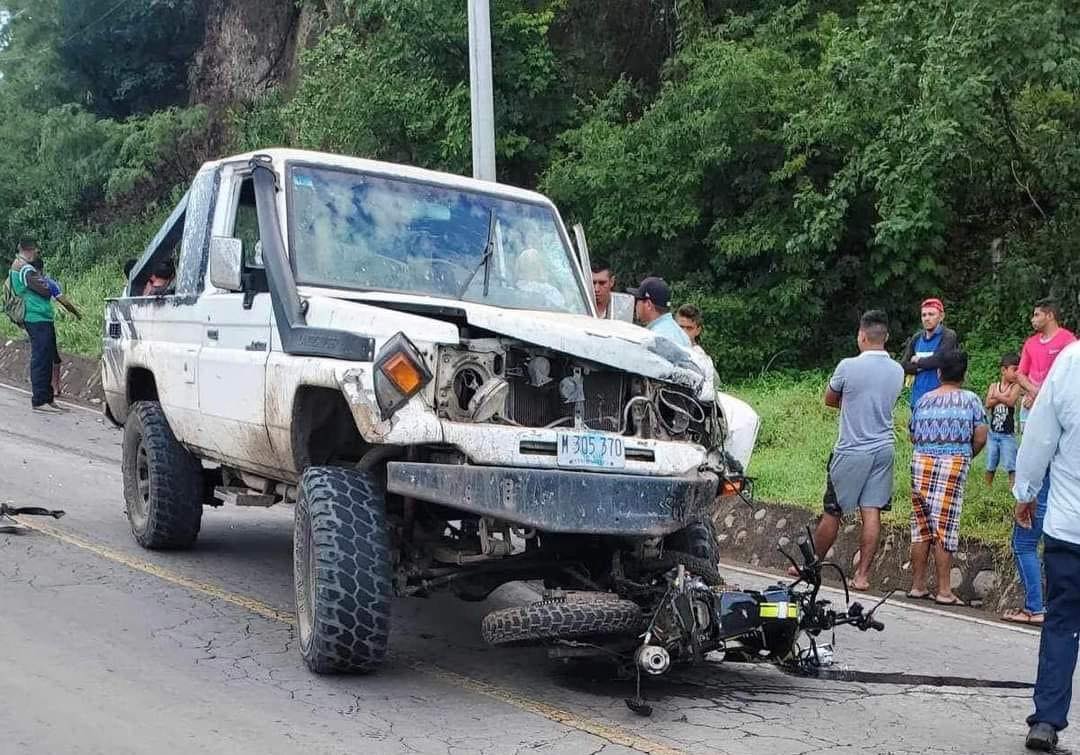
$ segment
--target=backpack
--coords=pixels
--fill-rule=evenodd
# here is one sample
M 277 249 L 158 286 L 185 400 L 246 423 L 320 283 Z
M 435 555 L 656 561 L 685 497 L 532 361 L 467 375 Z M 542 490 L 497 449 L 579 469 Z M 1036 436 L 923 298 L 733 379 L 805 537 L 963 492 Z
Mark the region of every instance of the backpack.
M 9 272 L 4 281 L 0 298 L 2 300 L 3 310 L 8 317 L 16 326 L 23 327 L 25 323 L 25 300 L 20 296 L 16 294 L 13 288 L 12 283 L 11 273 Z

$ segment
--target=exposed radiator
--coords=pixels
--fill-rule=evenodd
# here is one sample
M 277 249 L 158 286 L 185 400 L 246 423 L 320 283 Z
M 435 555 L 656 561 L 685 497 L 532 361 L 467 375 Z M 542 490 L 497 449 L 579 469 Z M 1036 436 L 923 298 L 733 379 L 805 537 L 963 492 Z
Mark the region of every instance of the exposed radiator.
M 558 389 L 558 380 L 554 381 L 538 389 L 522 381 L 512 381 L 509 401 L 510 419 L 526 427 L 543 427 L 565 417 L 573 417 L 573 407 L 562 403 Z M 585 419 L 588 427 L 611 431 L 618 430 L 621 420 L 621 413 L 627 399 L 627 384 L 624 376 L 618 373 L 604 372 L 584 375 L 585 407 Z

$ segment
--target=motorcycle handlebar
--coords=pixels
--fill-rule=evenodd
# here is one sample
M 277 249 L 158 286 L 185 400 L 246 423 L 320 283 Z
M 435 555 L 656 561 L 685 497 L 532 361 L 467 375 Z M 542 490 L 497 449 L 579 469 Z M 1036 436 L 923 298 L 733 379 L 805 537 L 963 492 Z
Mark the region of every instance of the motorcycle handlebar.
M 808 566 L 815 563 L 817 561 L 812 542 L 806 538 L 800 538 L 798 545 L 805 561 Z

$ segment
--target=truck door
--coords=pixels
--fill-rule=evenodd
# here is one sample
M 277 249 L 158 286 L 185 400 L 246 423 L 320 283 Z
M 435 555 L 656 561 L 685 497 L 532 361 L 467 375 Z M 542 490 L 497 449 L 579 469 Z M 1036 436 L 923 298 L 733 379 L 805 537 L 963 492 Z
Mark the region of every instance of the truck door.
M 208 434 L 213 440 L 213 452 L 224 462 L 257 472 L 263 470 L 270 474 L 277 468 L 266 427 L 265 397 L 266 367 L 271 342 L 272 308 L 261 264 L 258 226 L 252 182 L 243 165 L 223 168 L 221 189 L 213 223 L 213 235 L 239 239 L 242 246 L 243 291 L 228 291 L 216 288 L 209 283 L 200 303 L 203 320 L 203 335 L 199 358 L 199 409 Z

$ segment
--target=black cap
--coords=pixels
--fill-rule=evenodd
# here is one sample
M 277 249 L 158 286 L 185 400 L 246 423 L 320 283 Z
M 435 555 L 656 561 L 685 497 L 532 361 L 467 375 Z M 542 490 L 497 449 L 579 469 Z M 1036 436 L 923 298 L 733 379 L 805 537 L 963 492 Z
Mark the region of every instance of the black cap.
M 636 300 L 649 300 L 653 302 L 655 306 L 664 309 L 668 308 L 671 296 L 669 286 L 662 278 L 656 277 L 648 277 L 643 279 L 638 287 L 627 289 L 627 293 L 631 294 Z

